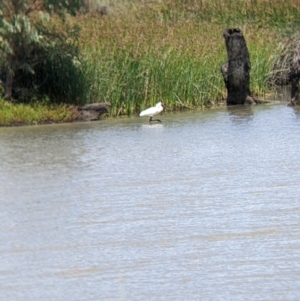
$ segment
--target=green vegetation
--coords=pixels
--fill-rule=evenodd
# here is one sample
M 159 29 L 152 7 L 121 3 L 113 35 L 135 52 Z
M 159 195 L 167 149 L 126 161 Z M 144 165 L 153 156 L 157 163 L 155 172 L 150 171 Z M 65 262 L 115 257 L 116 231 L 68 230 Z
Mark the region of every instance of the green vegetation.
M 94 1 L 90 13 L 67 18 L 71 29 L 79 26 L 81 30 L 77 41 L 64 45 L 65 49 L 72 46 L 73 55 L 67 55 L 72 51 L 65 51 L 66 55 L 62 55 L 59 47 L 57 57 L 51 57 L 38 74 L 46 74 L 52 68 L 60 77 L 52 77 L 52 86 L 57 85 L 57 90 L 48 89 L 38 90 L 41 95 L 47 95 L 52 101 L 79 104 L 109 101 L 111 105 L 111 116 L 135 114 L 146 107 L 162 100 L 171 108 L 175 110 L 198 107 L 209 107 L 223 102 L 226 96 L 226 91 L 220 69 L 221 64 L 227 60 L 225 45 L 222 33 L 226 27 L 238 27 L 242 29 L 248 46 L 252 66 L 251 73 L 251 91 L 261 98 L 272 92 L 272 85 L 267 81 L 279 51 L 281 43 L 300 28 L 300 9 L 298 0 L 225 0 L 218 1 L 202 0 L 184 0 L 144 1 L 140 0 L 126 1 L 118 0 L 109 5 L 108 15 L 101 16 L 94 13 L 95 4 L 102 1 Z M 58 64 L 56 59 L 62 57 L 71 59 Z M 0 110 L 0 123 L 4 124 L 2 119 Z
M 79 54 L 75 43 L 78 36 L 78 26 L 70 26 L 66 19 L 66 15 L 74 15 L 81 8 L 82 0 L 72 0 L 68 1 L 62 0 L 2 0 L 0 3 L 0 40 L 1 74 L 5 75 L 5 99 L 17 98 L 23 101 L 31 97 L 45 95 L 51 96 L 55 100 L 65 98 L 68 102 L 74 88 L 72 76 L 68 73 L 75 73 L 77 75 L 75 62 Z M 79 80 L 76 84 L 81 83 Z
M 0 99 L 0 124 L 8 126 L 11 125 L 32 125 L 49 123 L 56 122 L 67 122 L 73 121 L 77 119 L 78 115 L 77 111 L 73 110 L 72 108 L 65 105 L 47 105 L 36 102 L 36 103 L 30 105 L 28 104 L 18 104 L 6 101 Z
M 183 0 L 179 1 L 169 0 L 162 2 L 153 0 L 150 5 L 136 3 L 112 10 L 112 14 L 103 18 L 96 18 L 84 17 L 78 18 L 82 26 L 80 46 L 88 62 L 87 67 L 87 73 L 93 85 L 90 91 L 93 99 L 103 100 L 112 102 L 112 114 L 116 115 L 120 111 L 126 114 L 135 114 L 141 109 L 163 99 L 170 108 L 177 109 L 188 107 L 203 107 L 223 102 L 226 92 L 220 70 L 220 66 L 227 58 L 222 32 L 227 27 L 238 27 L 243 30 L 250 53 L 252 66 L 251 79 L 251 91 L 263 98 L 271 89 L 266 82 L 272 68 L 278 44 L 283 35 L 293 31 L 300 27 L 300 12 L 296 1 L 265 1 L 261 0 L 253 1 L 236 0 L 208 1 Z

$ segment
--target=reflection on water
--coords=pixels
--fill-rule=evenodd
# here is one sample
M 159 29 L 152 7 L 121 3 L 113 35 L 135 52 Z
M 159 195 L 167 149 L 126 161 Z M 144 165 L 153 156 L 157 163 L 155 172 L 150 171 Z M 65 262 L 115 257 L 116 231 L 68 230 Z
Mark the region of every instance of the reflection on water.
M 1 159 L 0 180 L 0 292 L 1 300 L 220 300 L 298 300 L 300 296 L 300 228 L 299 177 L 300 123 L 298 109 L 280 105 L 233 107 L 203 112 L 189 112 L 177 114 L 165 114 L 161 116 L 163 123 L 150 125 L 142 118 L 130 118 L 89 123 L 0 129 L 0 155 Z
M 254 115 L 254 111 L 253 106 L 229 106 L 226 108 L 229 114 L 231 120 L 235 123 L 242 123 L 253 120 Z

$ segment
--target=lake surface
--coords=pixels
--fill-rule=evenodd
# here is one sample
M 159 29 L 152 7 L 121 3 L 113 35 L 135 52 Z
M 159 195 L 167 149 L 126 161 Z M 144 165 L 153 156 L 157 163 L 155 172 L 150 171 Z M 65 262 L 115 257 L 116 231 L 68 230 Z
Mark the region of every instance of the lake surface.
M 86 123 L 0 129 L 0 300 L 19 301 L 140 300 L 300 300 L 300 111 L 282 104 L 261 106 L 225 108 L 203 112 L 190 112 L 161 115 L 162 124 L 148 125 L 148 119 L 139 117 Z

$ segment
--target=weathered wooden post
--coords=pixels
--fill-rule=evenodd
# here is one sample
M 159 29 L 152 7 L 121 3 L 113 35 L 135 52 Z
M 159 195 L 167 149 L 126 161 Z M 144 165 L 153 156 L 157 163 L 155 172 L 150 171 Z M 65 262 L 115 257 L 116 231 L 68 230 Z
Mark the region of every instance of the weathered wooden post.
M 251 96 L 249 85 L 250 85 L 250 71 L 251 67 L 248 50 L 246 44 L 243 34 L 241 30 L 237 28 L 231 29 L 225 29 L 223 34 L 225 41 L 228 58 L 228 62 L 227 62 L 222 65 L 221 69 L 228 94 L 227 97 L 227 105 L 245 104 L 253 104 L 258 101 Z

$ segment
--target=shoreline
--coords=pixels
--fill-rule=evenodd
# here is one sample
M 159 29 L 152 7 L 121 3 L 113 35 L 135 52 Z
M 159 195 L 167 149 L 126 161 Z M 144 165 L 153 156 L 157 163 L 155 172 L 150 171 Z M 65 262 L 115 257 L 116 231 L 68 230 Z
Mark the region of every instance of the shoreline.
M 74 116 L 74 118 L 69 118 L 65 120 L 50 120 L 50 119 L 39 122 L 35 122 L 17 121 L 6 124 L 0 124 L 0 128 L 24 127 L 51 125 L 68 124 L 94 122 L 111 119 L 114 120 L 122 118 L 129 118 L 135 115 L 125 115 L 102 117 L 108 114 L 104 113 L 104 114 L 100 114 L 98 119 L 85 119 L 82 114 Z M 168 111 L 175 114 L 186 111 L 194 111 L 201 110 L 201 111 L 208 110 L 223 109 L 230 108 L 247 107 L 251 107 L 254 105 L 236 105 L 228 106 L 224 103 L 223 103 L 210 107 L 205 108 L 197 107 L 189 109 L 173 111 Z M 267 100 L 261 104 L 256 104 L 255 106 L 269 105 L 284 104 L 288 105 L 288 100 Z M 73 112 L 74 114 L 74 108 L 72 108 Z M 79 110 L 76 112 L 79 113 Z

